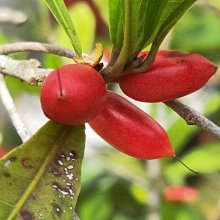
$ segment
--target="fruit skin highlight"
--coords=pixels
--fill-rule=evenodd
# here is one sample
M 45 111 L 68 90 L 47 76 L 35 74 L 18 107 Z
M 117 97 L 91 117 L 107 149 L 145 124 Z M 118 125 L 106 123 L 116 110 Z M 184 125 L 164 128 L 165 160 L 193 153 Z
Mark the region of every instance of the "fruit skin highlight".
M 172 147 L 168 137 L 165 131 L 156 121 L 143 111 L 134 105 L 124 98 L 120 96 L 115 93 L 108 91 L 107 93 L 106 104 L 101 114 L 100 114 L 91 121 L 89 123 L 93 130 L 108 143 L 126 154 L 137 158 L 148 159 L 153 159 L 172 156 L 174 155 L 174 151 Z
M 106 89 L 105 82 L 101 75 L 97 71 L 91 67 L 87 65 L 79 64 L 69 64 L 61 67 L 51 72 L 48 76 L 44 81 L 41 90 L 41 105 L 44 112 L 46 116 L 52 120 L 61 124 L 72 125 L 77 125 L 85 123 L 93 119 L 96 115 L 100 113 L 104 107 L 105 103 L 106 95 Z
M 143 73 L 131 73 L 120 77 L 119 82 L 120 87 L 125 94 L 130 97 L 136 100 L 144 102 L 164 102 L 184 96 L 194 92 L 204 86 L 217 69 L 216 65 L 200 55 L 196 54 L 186 54 L 178 51 L 164 50 L 160 50 L 157 55 L 154 63 L 150 69 Z M 148 55 L 148 52 L 143 52 L 138 55 Z

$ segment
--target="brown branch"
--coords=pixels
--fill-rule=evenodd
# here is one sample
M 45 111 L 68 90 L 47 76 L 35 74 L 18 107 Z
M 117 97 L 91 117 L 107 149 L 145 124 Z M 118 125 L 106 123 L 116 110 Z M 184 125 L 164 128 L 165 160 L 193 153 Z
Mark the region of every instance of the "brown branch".
M 0 73 L 2 73 L 4 75 L 8 75 L 13 76 L 27 82 L 28 83 L 32 85 L 36 85 L 40 86 L 42 83 L 42 82 L 46 75 L 48 75 L 51 70 L 49 70 L 41 69 L 40 66 L 41 66 L 38 60 L 33 59 L 27 60 L 18 61 L 13 59 L 9 57 L 4 55 L 0 55 Z
M 217 138 L 220 139 L 220 127 L 219 127 L 201 114 L 197 111 L 183 104 L 176 100 L 171 100 L 173 101 L 164 102 L 164 103 L 177 113 L 180 116 L 185 120 L 188 125 L 196 125 L 200 127 L 210 133 Z
M 8 55 L 9 54 L 19 52 L 25 52 L 32 51 L 48 53 L 73 59 L 76 55 L 74 51 L 68 48 L 62 48 L 58 46 L 47 44 L 35 42 L 20 42 L 18 43 L 14 43 L 1 45 L 0 48 L 0 54 Z

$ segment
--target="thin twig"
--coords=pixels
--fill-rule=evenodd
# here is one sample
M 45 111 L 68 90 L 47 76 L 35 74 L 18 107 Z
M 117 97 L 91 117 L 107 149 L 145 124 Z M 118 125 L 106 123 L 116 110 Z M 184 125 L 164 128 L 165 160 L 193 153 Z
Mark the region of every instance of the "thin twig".
M 74 51 L 68 48 L 62 48 L 58 46 L 47 44 L 35 42 L 18 42 L 20 43 L 15 43 L 5 44 L 0 46 L 0 54 L 8 55 L 9 54 L 18 52 L 22 52 L 33 51 L 40 52 L 49 53 L 73 59 L 76 55 Z
M 16 109 L 15 105 L 11 96 L 6 85 L 2 74 L 0 74 L 0 98 L 8 113 L 14 126 L 15 127 L 18 134 L 23 142 L 30 138 L 31 135 L 22 121 Z
M 171 100 L 173 101 L 164 102 L 164 103 L 177 113 L 180 116 L 185 120 L 188 125 L 196 125 L 210 133 L 217 138 L 220 139 L 220 127 L 219 127 L 201 114 L 197 111 L 183 104 L 176 100 Z
M 43 80 L 46 76 L 51 70 L 49 70 L 41 69 L 40 66 L 41 66 L 38 60 L 34 59 L 18 61 L 13 59 L 9 57 L 4 55 L 0 55 L 0 73 L 7 75 L 13 76 L 27 82 L 28 83 L 32 85 L 41 85 Z
M 4 7 L 0 7 L 0 24 L 10 24 L 19 25 L 25 23 L 27 21 L 27 17 L 23 12 L 16 10 L 11 9 Z

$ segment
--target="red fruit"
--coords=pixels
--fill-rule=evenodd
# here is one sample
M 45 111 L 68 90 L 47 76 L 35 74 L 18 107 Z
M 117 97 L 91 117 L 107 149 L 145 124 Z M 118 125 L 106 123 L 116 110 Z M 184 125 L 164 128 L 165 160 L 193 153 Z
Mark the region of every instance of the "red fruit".
M 153 159 L 170 156 L 174 156 L 174 151 L 167 135 L 163 128 L 153 119 L 147 114 L 128 101 L 124 98 L 112 92 L 108 91 L 107 94 L 106 104 L 104 109 L 101 114 L 94 118 L 89 124 L 97 134 L 98 134 L 106 141 L 111 145 L 128 155 L 139 158 L 148 159 Z
M 197 200 L 198 196 L 198 191 L 194 188 L 187 186 L 170 186 L 165 189 L 164 194 L 165 200 L 171 202 L 192 202 L 196 200 Z
M 70 65 L 65 65 L 51 72 L 48 76 L 43 83 L 41 91 L 41 105 L 44 112 L 47 117 L 61 124 L 74 125 L 82 124 L 89 121 L 102 111 L 105 103 L 106 93 L 106 89 L 104 80 L 98 72 L 90 66 L 81 64 L 68 64 Z
M 189 94 L 199 89 L 205 85 L 211 76 L 215 73 L 217 69 L 216 65 L 205 58 L 197 54 L 191 54 L 191 55 L 176 51 L 163 50 L 158 52 L 155 62 L 149 70 L 143 73 L 130 74 L 123 76 L 119 79 L 119 83 L 120 87 L 125 94 L 130 97 L 136 100 L 146 102 L 163 102 L 178 98 Z M 142 52 L 140 55 L 149 54 L 146 52 Z
M 0 158 L 7 154 L 10 150 L 6 148 L 2 147 L 0 147 Z

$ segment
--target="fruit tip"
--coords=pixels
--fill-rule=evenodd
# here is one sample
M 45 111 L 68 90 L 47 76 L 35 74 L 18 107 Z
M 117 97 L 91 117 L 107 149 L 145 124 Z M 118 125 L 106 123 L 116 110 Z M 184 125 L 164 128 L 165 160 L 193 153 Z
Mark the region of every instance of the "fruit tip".
M 193 173 L 197 175 L 201 174 L 200 173 L 194 170 L 189 167 L 182 161 L 175 155 L 177 154 L 174 154 L 173 157 L 175 159 L 179 162 L 189 170 Z

